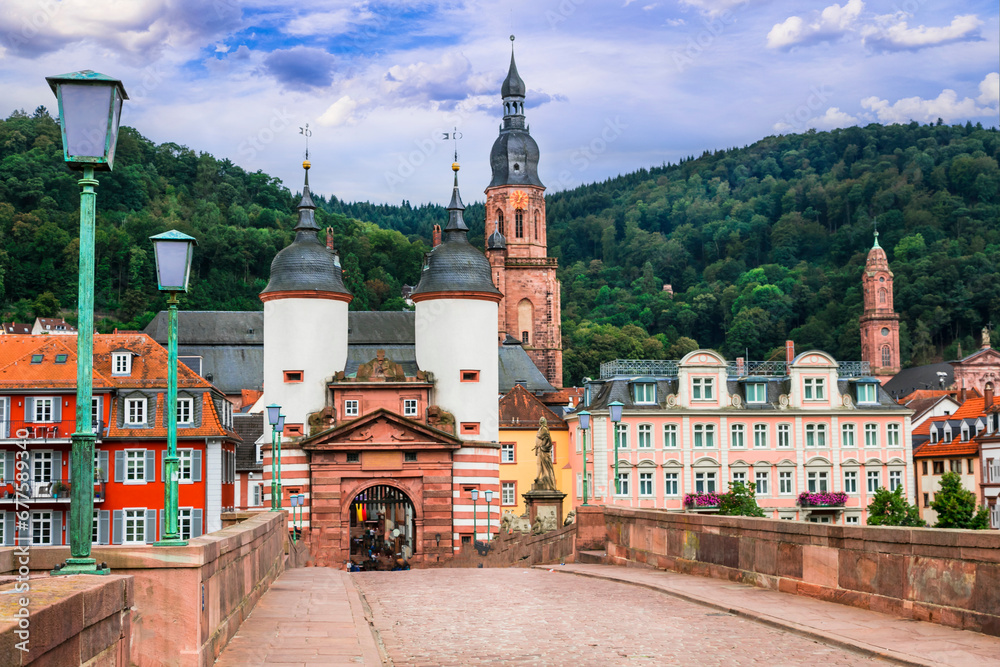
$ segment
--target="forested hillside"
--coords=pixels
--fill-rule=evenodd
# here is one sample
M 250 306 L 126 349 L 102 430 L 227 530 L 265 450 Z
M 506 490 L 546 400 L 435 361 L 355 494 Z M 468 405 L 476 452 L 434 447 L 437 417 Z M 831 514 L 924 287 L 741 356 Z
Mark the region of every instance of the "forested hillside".
M 767 357 L 790 336 L 802 347 L 819 347 L 842 359 L 859 359 L 860 278 L 876 221 L 893 270 L 904 360 L 919 363 L 973 349 L 980 328 L 1000 311 L 1000 135 L 994 128 L 909 124 L 770 137 L 748 147 L 713 153 L 547 196 L 550 253 L 561 261 L 566 382 L 595 374 L 600 361 L 617 357 L 678 357 L 696 346 L 715 348 L 730 356 Z M 150 236 L 174 227 L 199 239 L 186 309 L 258 309 L 273 255 L 292 240 L 296 195 L 274 178 L 175 144 L 154 145 L 130 128 L 122 128 L 115 171 L 99 175 L 96 298 L 101 327 L 142 327 L 164 303 L 155 288 Z M 0 301 L 5 319 L 25 320 L 75 306 L 79 191 L 76 175 L 63 164 L 58 127 L 43 107 L 33 114 L 17 113 L 0 122 Z M 400 309 L 400 286 L 416 283 L 433 224 L 447 222 L 443 207 L 350 203 L 318 193 L 318 224 L 333 227 L 356 309 Z M 466 210 L 471 240 L 481 247 L 484 211 L 479 203 Z
M 955 358 L 959 343 L 966 354 L 979 344 L 979 329 L 1000 314 L 1000 133 L 977 126 L 920 125 L 913 123 L 769 137 L 747 148 L 716 153 L 548 196 L 549 244 L 560 260 L 563 285 L 564 371 L 568 382 L 596 372 L 599 361 L 617 356 L 678 357 L 696 345 L 757 359 L 769 356 L 789 337 L 801 348 L 816 347 L 843 359 L 860 359 L 859 317 L 862 312 L 861 276 L 867 252 L 872 246 L 875 219 L 895 277 L 895 307 L 900 314 L 903 363 L 922 364 L 936 357 Z M 673 297 L 662 289 L 670 283 Z

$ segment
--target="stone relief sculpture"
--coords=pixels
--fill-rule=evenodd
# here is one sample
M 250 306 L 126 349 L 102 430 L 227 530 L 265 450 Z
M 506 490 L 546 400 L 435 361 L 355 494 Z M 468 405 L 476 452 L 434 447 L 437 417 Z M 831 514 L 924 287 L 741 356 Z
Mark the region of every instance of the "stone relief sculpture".
M 540 425 L 536 435 L 536 440 L 534 448 L 537 458 L 537 475 L 532 488 L 534 490 L 557 490 L 557 484 L 552 459 L 553 443 L 547 425 L 547 421 L 544 417 L 539 420 Z
M 576 514 L 575 510 L 571 510 L 566 516 L 563 525 L 566 526 L 574 524 L 576 520 Z

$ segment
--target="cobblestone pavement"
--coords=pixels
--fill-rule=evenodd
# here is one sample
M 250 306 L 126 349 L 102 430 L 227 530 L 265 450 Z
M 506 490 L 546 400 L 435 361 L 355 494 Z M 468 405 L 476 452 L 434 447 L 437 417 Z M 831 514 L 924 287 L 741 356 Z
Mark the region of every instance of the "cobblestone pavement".
M 526 569 L 430 569 L 401 572 L 356 573 L 352 576 L 370 605 L 373 623 L 395 667 L 474 665 L 610 666 L 615 665 L 769 665 L 864 665 L 888 663 L 647 589 L 621 583 Z

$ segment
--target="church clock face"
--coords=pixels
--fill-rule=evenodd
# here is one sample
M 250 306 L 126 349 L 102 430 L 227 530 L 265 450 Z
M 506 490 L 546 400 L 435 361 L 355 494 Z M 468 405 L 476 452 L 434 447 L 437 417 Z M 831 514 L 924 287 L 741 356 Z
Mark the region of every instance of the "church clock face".
M 884 327 L 884 328 L 881 329 L 881 333 L 884 337 L 889 335 L 890 332 L 889 329 Z
M 511 197 L 511 201 L 515 209 L 522 209 L 526 208 L 528 201 L 528 195 L 523 191 L 518 190 L 514 192 Z

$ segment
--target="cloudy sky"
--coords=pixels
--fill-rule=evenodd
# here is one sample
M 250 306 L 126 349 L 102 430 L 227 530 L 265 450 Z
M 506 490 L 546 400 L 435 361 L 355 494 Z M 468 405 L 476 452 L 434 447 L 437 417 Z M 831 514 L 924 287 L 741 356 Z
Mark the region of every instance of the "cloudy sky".
M 998 123 L 1000 29 L 997 0 L 848 0 L 838 3 L 779 0 L 468 0 L 352 2 L 327 0 L 4 0 L 0 20 L 0 112 L 56 105 L 43 77 L 88 68 L 121 78 L 129 94 L 122 120 L 155 142 L 176 142 L 279 177 L 294 190 L 300 188 L 303 141 L 298 128 L 310 123 L 313 190 L 348 200 L 447 202 L 452 147 L 441 135 L 457 126 L 464 198 L 479 201 L 489 178 L 488 156 L 501 116 L 499 88 L 508 66 L 513 31 L 519 71 L 528 88 L 526 117 L 541 150 L 540 176 L 551 192 L 714 149 L 747 145 L 769 134 L 882 122 L 934 121 Z

